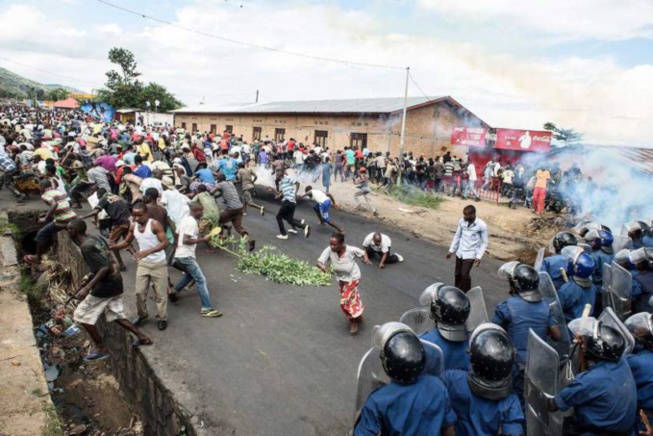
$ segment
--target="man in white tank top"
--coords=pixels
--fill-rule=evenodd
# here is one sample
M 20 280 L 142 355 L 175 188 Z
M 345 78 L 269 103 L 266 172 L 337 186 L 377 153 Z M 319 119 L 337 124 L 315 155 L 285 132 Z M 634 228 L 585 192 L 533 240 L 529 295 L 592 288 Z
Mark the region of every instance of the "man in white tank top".
M 140 250 L 133 255 L 137 263 L 135 290 L 138 316 L 131 322 L 135 325 L 139 325 L 148 317 L 147 306 L 147 294 L 151 283 L 154 289 L 157 312 L 156 316 L 159 330 L 165 330 L 167 326 L 167 296 L 168 276 L 166 256 L 164 251 L 169 245 L 164 229 L 158 221 L 148 218 L 146 205 L 142 202 L 138 202 L 133 206 L 132 215 L 134 221 L 131 225 L 127 238 L 117 245 L 110 245 L 110 249 L 123 249 L 131 246 L 132 241 L 136 239 Z

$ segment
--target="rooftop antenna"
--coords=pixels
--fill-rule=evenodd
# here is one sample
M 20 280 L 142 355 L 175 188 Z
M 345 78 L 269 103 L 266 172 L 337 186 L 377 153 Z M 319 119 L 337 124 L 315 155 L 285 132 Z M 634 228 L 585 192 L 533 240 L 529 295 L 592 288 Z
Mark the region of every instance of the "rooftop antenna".
M 255 103 L 258 103 L 259 97 L 259 91 L 257 88 L 256 93 Z

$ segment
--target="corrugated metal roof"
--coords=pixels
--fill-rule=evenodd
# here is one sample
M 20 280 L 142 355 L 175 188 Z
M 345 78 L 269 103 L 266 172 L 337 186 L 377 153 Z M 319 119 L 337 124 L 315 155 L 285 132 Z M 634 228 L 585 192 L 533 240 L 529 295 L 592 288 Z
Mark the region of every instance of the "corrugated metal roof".
M 235 104 L 217 106 L 203 105 L 170 111 L 174 113 L 298 113 L 302 114 L 319 113 L 390 113 L 399 111 L 403 109 L 404 101 L 403 96 L 394 98 L 380 98 L 358 99 L 301 101 L 295 101 L 260 103 L 239 105 Z M 456 105 L 460 105 L 449 97 L 408 97 L 408 108 L 435 101 L 448 100 Z

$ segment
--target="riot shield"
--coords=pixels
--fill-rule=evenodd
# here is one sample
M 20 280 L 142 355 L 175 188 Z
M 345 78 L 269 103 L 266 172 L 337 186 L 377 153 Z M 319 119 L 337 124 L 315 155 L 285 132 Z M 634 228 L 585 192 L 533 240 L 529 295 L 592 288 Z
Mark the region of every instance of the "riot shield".
M 603 271 L 603 292 L 604 306 L 611 307 L 620 320 L 625 320 L 631 313 L 632 274 L 617 263 L 613 261 L 611 265 L 604 264 Z
M 470 302 L 471 310 L 465 325 L 468 332 L 472 332 L 481 324 L 489 322 L 489 319 L 483 293 L 481 287 L 475 287 L 466 293 L 466 295 Z
M 633 351 L 635 344 L 635 340 L 633 336 L 621 320 L 620 320 L 612 309 L 609 307 L 604 309 L 602 315 L 597 319 L 607 325 L 616 329 L 621 333 L 624 338 L 626 343 L 625 354 L 629 354 Z
M 357 379 L 358 380 L 356 393 L 355 408 L 353 419 L 353 427 L 355 427 L 357 421 L 361 410 L 365 402 L 370 394 L 377 389 L 384 386 L 391 381 L 384 371 L 380 357 L 380 349 L 377 347 L 372 347 L 363 357 L 359 365 Z
M 621 250 L 626 248 L 630 249 L 632 246 L 632 239 L 627 236 L 619 235 L 613 235 L 613 245 L 612 243 L 613 252 L 616 253 Z
M 429 341 L 419 339 L 423 346 L 426 356 L 426 365 L 423 373 L 434 376 L 439 376 L 443 372 L 444 366 L 444 360 L 443 353 L 439 346 Z
M 562 434 L 563 415 L 559 412 L 548 412 L 548 400 L 553 398 L 559 391 L 560 362 L 558 353 L 531 330 L 529 330 L 528 351 L 525 373 L 525 387 L 524 396 L 526 404 L 526 419 L 528 436 L 557 436 Z
M 536 259 L 534 263 L 533 267 L 536 271 L 540 271 L 544 258 L 545 250 L 544 248 L 540 248 L 537 253 Z M 551 251 L 554 252 L 556 251 Z
M 539 291 L 543 300 L 547 302 L 552 315 L 557 324 L 562 336 L 561 340 L 556 342 L 549 336 L 547 339 L 548 344 L 556 350 L 561 361 L 565 361 L 570 351 L 571 341 L 564 314 L 557 292 L 549 275 L 545 272 L 539 272 Z
M 434 321 L 430 317 L 430 306 L 425 306 L 412 309 L 403 314 L 400 319 L 399 322 L 407 325 L 414 331 L 417 336 L 419 336 L 435 327 Z

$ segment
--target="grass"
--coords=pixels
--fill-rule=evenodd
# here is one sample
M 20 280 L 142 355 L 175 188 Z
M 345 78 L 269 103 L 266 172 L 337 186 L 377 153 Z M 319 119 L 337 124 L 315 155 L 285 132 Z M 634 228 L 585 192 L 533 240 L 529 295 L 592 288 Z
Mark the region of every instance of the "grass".
M 43 436 L 64 436 L 64 426 L 62 421 L 60 417 L 57 412 L 56 408 L 51 404 L 44 403 L 43 411 L 46 416 L 46 425 L 43 431 Z
M 12 236 L 16 239 L 20 239 L 21 234 L 18 226 L 14 224 L 10 223 L 6 223 L 0 226 L 0 235 L 4 235 L 8 232 L 12 234 Z
M 45 291 L 42 287 L 38 286 L 24 271 L 19 283 L 19 287 L 20 291 L 26 295 L 31 303 L 40 303 Z
M 426 208 L 435 210 L 439 209 L 440 205 L 446 200 L 442 197 L 419 189 L 412 186 L 404 185 L 399 186 L 393 186 L 390 191 L 389 195 L 408 205 L 413 206 Z

